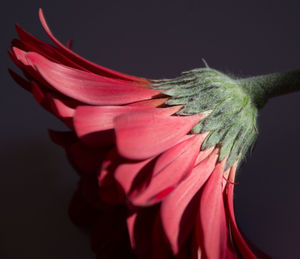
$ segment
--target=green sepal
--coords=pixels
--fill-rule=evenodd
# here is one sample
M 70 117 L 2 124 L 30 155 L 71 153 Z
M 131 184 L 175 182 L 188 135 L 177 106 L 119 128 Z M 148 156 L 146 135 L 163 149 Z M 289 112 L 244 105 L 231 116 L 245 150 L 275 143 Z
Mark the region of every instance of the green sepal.
M 209 132 L 209 133 L 202 145 L 201 150 L 214 146 L 220 148 L 219 162 L 227 157 L 226 168 L 232 166 L 236 161 L 241 159 L 252 144 L 256 137 L 256 125 L 257 109 L 248 90 L 244 88 L 244 84 L 240 84 L 241 81 L 233 79 L 226 75 L 216 70 L 212 69 L 206 67 L 185 72 L 180 77 L 173 79 L 157 80 L 153 87 L 157 89 L 161 89 L 165 95 L 171 98 L 165 103 L 170 106 L 175 105 L 183 105 L 183 108 L 176 113 L 182 116 L 188 116 L 205 112 L 210 113 L 207 117 L 193 127 L 192 132 L 197 133 Z

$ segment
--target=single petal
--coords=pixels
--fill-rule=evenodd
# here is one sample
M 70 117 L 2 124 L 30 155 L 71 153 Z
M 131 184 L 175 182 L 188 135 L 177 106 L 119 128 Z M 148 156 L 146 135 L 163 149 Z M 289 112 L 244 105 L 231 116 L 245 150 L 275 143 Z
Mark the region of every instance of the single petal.
M 169 98 L 156 98 L 158 99 L 154 99 L 142 101 L 129 104 L 128 105 L 128 106 L 132 106 L 147 107 L 157 107 L 164 104 L 168 99 Z
M 193 170 L 189 176 L 179 184 L 175 190 L 162 202 L 161 209 L 161 214 L 162 222 L 165 232 L 170 243 L 174 254 L 177 254 L 184 241 L 191 231 L 195 223 L 194 219 L 195 219 L 198 207 L 198 199 L 193 199 L 199 191 L 210 175 L 213 171 L 218 157 L 218 150 L 215 150 L 204 160 L 197 166 Z
M 140 209 L 132 215 L 127 219 L 127 226 L 130 239 L 131 245 L 133 249 L 139 258 L 147 258 L 146 255 L 151 253 L 151 238 L 153 230 L 153 226 L 158 212 L 158 207 L 153 206 L 146 208 Z
M 226 159 L 223 159 L 222 163 L 218 163 L 216 167 L 203 188 L 203 191 L 200 198 L 200 204 L 198 218 L 199 227 L 195 230 L 199 233 L 198 238 L 198 243 L 202 251 L 205 258 L 225 258 L 226 254 L 227 247 L 228 241 L 228 226 L 226 221 L 226 217 L 223 198 L 223 192 L 222 187 L 223 175 L 224 167 L 226 163 Z
M 166 116 L 148 113 L 136 113 L 117 117 L 115 121 L 115 125 L 117 145 L 120 154 L 131 159 L 146 159 L 162 152 L 173 146 L 185 135 L 190 131 L 192 127 L 202 119 L 203 115 L 198 115 L 182 117 L 176 116 Z
M 110 80 L 104 79 L 97 75 L 52 62 L 36 53 L 30 52 L 26 55 L 28 60 L 32 64 L 47 82 L 53 87 L 65 95 L 87 104 L 96 105 L 111 105 L 124 104 L 149 99 L 160 93 L 160 91 L 139 87 L 132 83 L 131 85 L 128 81 Z
M 238 227 L 235 219 L 233 202 L 233 198 L 234 184 L 228 183 L 227 183 L 225 191 L 225 199 L 226 211 L 228 215 L 230 222 L 230 227 L 232 234 L 234 238 L 234 241 L 239 251 L 244 258 L 255 259 L 257 258 L 251 250 L 241 234 Z M 231 168 L 229 176 L 229 180 L 233 182 L 234 182 L 235 175 L 237 163 L 231 167 Z M 265 255 L 264 257 L 260 257 L 263 258 L 267 258 Z
M 67 102 L 62 101 L 62 100 L 55 97 L 52 97 L 52 100 L 53 110 L 55 110 L 56 115 L 61 118 L 72 118 L 74 116 L 75 110 L 75 109 L 70 106 Z

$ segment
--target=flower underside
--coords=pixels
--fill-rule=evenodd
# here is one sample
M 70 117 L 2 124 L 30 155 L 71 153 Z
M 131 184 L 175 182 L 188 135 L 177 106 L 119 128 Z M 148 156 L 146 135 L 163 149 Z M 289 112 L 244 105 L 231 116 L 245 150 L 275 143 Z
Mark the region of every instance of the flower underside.
M 40 41 L 17 26 L 19 39 L 13 39 L 9 53 L 11 60 L 23 71 L 24 77 L 10 70 L 11 75 L 18 84 L 31 93 L 40 105 L 58 118 L 68 127 L 68 131 L 49 131 L 52 141 L 64 148 L 70 161 L 80 176 L 80 183 L 70 205 L 70 215 L 75 225 L 92 227 L 92 248 L 99 258 L 109 254 L 113 258 L 124 258 L 124 251 L 139 258 L 239 258 L 268 258 L 252 247 L 239 231 L 234 214 L 233 197 L 236 168 L 257 138 L 257 114 L 268 98 L 298 90 L 300 83 L 300 70 L 241 79 L 231 77 L 208 67 L 190 70 L 173 79 L 150 80 L 117 72 L 86 60 L 71 50 L 69 43 L 65 46 L 53 35 L 40 9 L 40 20 L 53 45 Z
M 245 155 L 257 137 L 257 109 L 247 92 L 239 82 L 220 72 L 208 67 L 195 69 L 185 72 L 179 77 L 172 79 L 155 80 L 152 86 L 153 88 L 162 90 L 164 94 L 171 98 L 165 104 L 169 106 L 183 105 L 183 108 L 177 112 L 178 115 L 185 116 L 189 116 L 201 113 L 208 114 L 207 117 L 193 127 L 192 133 L 202 133 L 209 132 L 208 136 L 204 142 L 201 148 L 203 150 L 213 146 L 219 147 L 220 151 L 219 162 L 227 156 L 226 168 L 231 167 L 237 160 L 241 160 Z

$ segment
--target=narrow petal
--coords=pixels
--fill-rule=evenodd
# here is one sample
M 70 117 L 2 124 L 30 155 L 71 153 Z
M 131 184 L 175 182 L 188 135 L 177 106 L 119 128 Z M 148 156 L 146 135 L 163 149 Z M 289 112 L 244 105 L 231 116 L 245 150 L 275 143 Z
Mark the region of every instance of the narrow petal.
M 158 99 L 154 99 L 142 101 L 129 104 L 128 105 L 128 106 L 132 106 L 147 107 L 157 107 L 164 104 L 168 99 L 169 98 L 156 98 Z
M 224 207 L 222 184 L 223 178 L 223 172 L 226 161 L 226 158 L 220 163 L 218 163 L 215 169 L 211 175 L 207 182 L 203 188 L 203 192 L 201 195 L 200 201 L 199 216 L 198 214 L 200 226 L 196 230 L 199 234 L 198 238 L 199 246 L 203 249 L 203 253 L 205 258 L 225 258 L 226 254 L 227 247 L 228 241 L 228 226 L 226 220 L 225 208 Z
M 96 75 L 52 62 L 38 54 L 32 52 L 27 54 L 27 58 L 49 84 L 56 89 L 67 96 L 68 96 L 82 102 L 93 105 L 109 105 L 124 104 L 144 100 L 150 99 L 154 96 L 160 93 L 160 91 L 139 87 L 133 84 L 131 85 L 126 82 L 109 80 L 105 80 L 102 78 L 95 78 Z
M 116 118 L 115 125 L 117 144 L 118 149 L 121 155 L 131 159 L 146 159 L 162 152 L 175 145 L 182 137 L 188 133 L 195 124 L 201 120 L 202 116 L 198 115 L 182 117 L 176 116 L 165 116 L 148 113 L 137 113 L 135 114 L 123 115 Z
M 147 208 L 140 209 L 127 219 L 127 226 L 132 247 L 139 258 L 149 258 L 145 256 L 151 252 L 151 240 L 154 222 L 156 218 L 158 211 L 158 207 L 149 207 Z
M 161 216 L 164 229 L 172 248 L 174 254 L 177 254 L 181 246 L 191 231 L 195 223 L 194 219 L 196 215 L 198 207 L 198 199 L 193 199 L 213 171 L 218 157 L 218 150 L 215 150 L 212 154 L 195 167 L 189 176 L 179 184 L 175 190 L 162 202 L 161 209 Z
M 56 39 L 50 30 L 46 22 L 42 9 L 40 9 L 39 12 L 40 22 L 41 20 L 42 25 L 50 39 L 60 48 L 62 53 L 66 56 L 73 60 L 75 62 L 88 69 L 88 70 L 97 74 L 103 75 L 108 77 L 124 79 L 125 80 L 135 81 L 142 82 L 147 82 L 147 80 L 145 79 L 140 78 L 128 75 L 114 71 L 96 64 L 81 57 L 77 54 L 75 53 Z
M 18 34 L 20 38 L 20 41 L 13 41 L 12 43 L 12 47 L 16 46 L 17 47 L 22 46 L 22 49 L 26 50 L 26 52 L 31 51 L 35 52 L 45 57 L 50 60 L 55 62 L 60 63 L 73 67 L 83 70 L 87 70 L 74 62 L 65 56 L 61 54 L 57 48 L 39 40 L 30 34 L 23 30 L 20 26 L 16 25 L 16 29 Z
M 67 102 L 63 102 L 63 101 L 57 98 L 53 97 L 52 96 L 52 100 L 51 104 L 53 109 L 54 110 L 57 117 L 66 119 L 67 118 L 71 118 L 73 117 L 75 113 L 75 109 L 68 105 Z
M 244 239 L 240 232 L 235 219 L 233 201 L 233 197 L 234 185 L 230 183 L 228 183 L 225 190 L 225 203 L 227 212 L 230 222 L 230 226 L 232 234 L 234 238 L 234 241 L 239 251 L 242 255 L 244 258 L 255 259 L 257 258 L 251 250 Z M 235 175 L 236 169 L 236 164 L 231 168 L 229 178 L 230 181 L 234 182 Z M 261 257 L 264 258 L 268 258 L 266 257 Z

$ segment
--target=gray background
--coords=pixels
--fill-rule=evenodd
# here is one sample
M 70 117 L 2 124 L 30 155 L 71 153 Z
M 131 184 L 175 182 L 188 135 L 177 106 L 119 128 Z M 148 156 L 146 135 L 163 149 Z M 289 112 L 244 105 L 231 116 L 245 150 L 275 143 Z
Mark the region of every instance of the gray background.
M 52 31 L 64 42 L 69 39 L 74 39 L 74 49 L 83 56 L 105 66 L 131 74 L 152 78 L 173 77 L 182 71 L 202 66 L 201 57 L 205 58 L 210 66 L 228 72 L 246 76 L 300 68 L 299 1 L 203 1 L 199 0 L 139 1 L 110 0 L 86 1 L 30 1 L 7 1 L 2 3 L 0 20 L 1 32 L 1 90 L 0 101 L 1 123 L 0 145 L 1 161 L 0 202 L 1 206 L 0 221 L 0 258 L 8 259 L 23 258 L 86 258 L 94 258 L 89 246 L 89 235 L 74 227 L 68 219 L 67 208 L 78 179 L 69 165 L 62 149 L 52 144 L 48 137 L 46 128 L 63 129 L 62 125 L 53 117 L 38 106 L 30 95 L 15 84 L 7 73 L 7 66 L 15 68 L 9 60 L 6 51 L 12 38 L 16 36 L 13 24 L 18 23 L 28 31 L 42 39 L 46 39 L 38 20 L 37 12 L 39 7 L 43 8 Z M 260 113 L 260 136 L 254 153 L 239 173 L 235 202 L 237 219 L 242 230 L 259 248 L 275 258 L 299 258 L 300 212 L 299 164 L 300 92 L 270 100 Z

